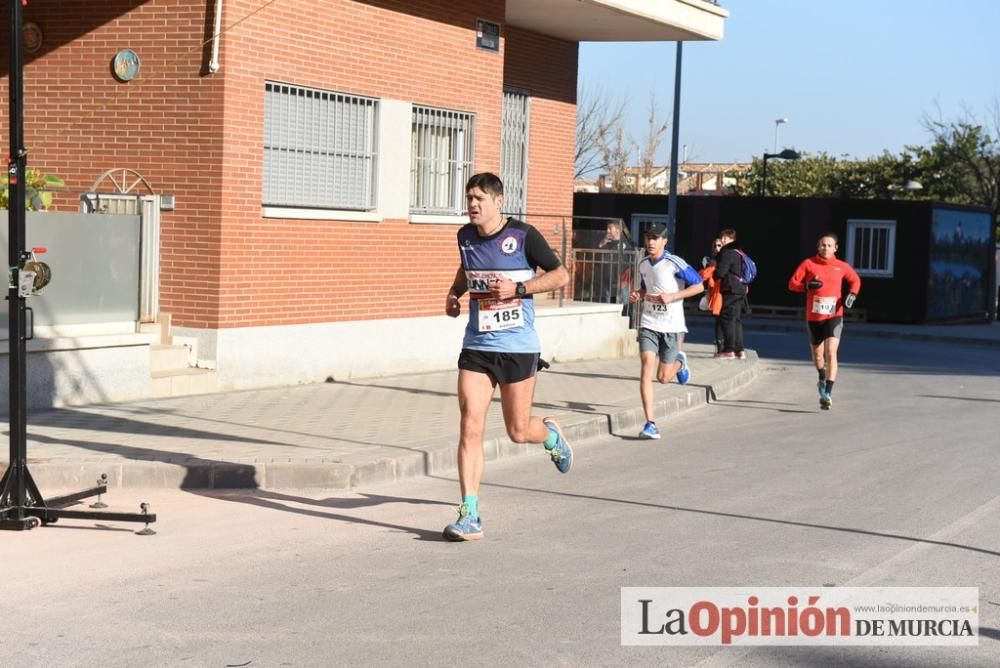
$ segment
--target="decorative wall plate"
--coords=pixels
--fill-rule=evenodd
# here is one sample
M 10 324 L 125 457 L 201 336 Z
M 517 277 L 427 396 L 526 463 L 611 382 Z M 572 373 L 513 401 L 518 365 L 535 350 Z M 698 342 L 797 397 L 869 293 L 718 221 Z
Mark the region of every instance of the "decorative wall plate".
M 138 75 L 141 64 L 139 57 L 132 49 L 123 49 L 116 54 L 113 61 L 113 70 L 115 77 L 121 81 L 130 81 Z
M 27 21 L 22 24 L 22 33 L 23 45 L 26 52 L 30 54 L 38 52 L 41 48 L 43 42 L 44 36 L 39 26 L 33 22 Z

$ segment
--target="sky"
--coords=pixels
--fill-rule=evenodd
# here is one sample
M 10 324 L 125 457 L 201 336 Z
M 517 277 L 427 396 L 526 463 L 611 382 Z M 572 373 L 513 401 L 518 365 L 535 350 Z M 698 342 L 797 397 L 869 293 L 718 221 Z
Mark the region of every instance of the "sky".
M 746 162 L 774 149 L 776 118 L 789 119 L 778 127 L 778 150 L 790 148 L 809 153 L 824 152 L 837 158 L 864 159 L 887 151 L 897 155 L 908 145 L 929 145 L 929 136 L 921 121 L 925 117 L 957 120 L 969 112 L 985 124 L 1000 103 L 1000 0 L 721 0 L 720 5 L 730 12 L 722 41 L 683 43 L 679 158 L 700 162 Z M 610 99 L 627 101 L 626 129 L 640 144 L 647 134 L 650 94 L 654 96 L 659 121 L 672 121 L 676 45 L 672 42 L 588 42 L 580 44 L 579 83 L 587 91 L 600 91 Z M 658 161 L 669 162 L 670 131 L 665 133 Z

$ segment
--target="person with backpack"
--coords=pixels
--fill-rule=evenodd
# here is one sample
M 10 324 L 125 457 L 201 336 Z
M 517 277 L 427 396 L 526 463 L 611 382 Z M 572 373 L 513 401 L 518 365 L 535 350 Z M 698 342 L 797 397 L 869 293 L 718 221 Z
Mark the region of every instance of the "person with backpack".
M 837 259 L 835 254 L 838 248 L 837 235 L 828 232 L 818 239 L 816 255 L 803 261 L 789 280 L 788 287 L 792 292 L 806 293 L 806 318 L 813 361 L 818 374 L 818 390 L 821 410 L 829 410 L 832 406 L 832 392 L 838 369 L 837 355 L 843 327 L 844 309 L 852 307 L 861 287 L 861 280 L 857 273 L 847 262 Z M 849 294 L 843 298 L 843 286 L 846 280 Z
M 756 266 L 745 253 L 736 247 L 736 231 L 732 229 L 724 229 L 719 235 L 723 245 L 716 256 L 717 263 L 712 277 L 721 284 L 722 306 L 719 316 L 723 337 L 723 346 L 721 351 L 715 354 L 716 359 L 746 359 L 743 340 L 742 316 L 745 310 L 749 310 L 747 285 L 756 275 Z

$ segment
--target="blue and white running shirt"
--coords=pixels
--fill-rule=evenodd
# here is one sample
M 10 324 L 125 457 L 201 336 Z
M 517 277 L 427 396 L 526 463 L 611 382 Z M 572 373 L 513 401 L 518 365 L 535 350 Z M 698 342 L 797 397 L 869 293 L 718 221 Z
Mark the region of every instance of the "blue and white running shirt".
M 459 250 L 470 296 L 470 312 L 463 342 L 464 349 L 498 352 L 540 353 L 540 344 L 533 326 L 534 308 L 532 296 L 501 300 L 493 299 L 489 293 L 489 285 L 492 280 L 503 278 L 516 282 L 525 282 L 533 278 L 538 267 L 550 272 L 562 264 L 541 234 L 532 226 L 510 217 L 506 224 L 496 233 L 488 237 L 480 237 L 474 224 L 469 223 L 460 228 L 457 235 Z
M 654 260 L 647 255 L 640 261 L 639 268 L 641 279 L 641 287 L 645 289 L 647 295 L 678 292 L 693 284 L 702 283 L 702 277 L 681 258 L 664 251 L 660 257 Z M 687 333 L 682 300 L 666 304 L 644 300 L 640 326 L 659 332 L 668 333 Z

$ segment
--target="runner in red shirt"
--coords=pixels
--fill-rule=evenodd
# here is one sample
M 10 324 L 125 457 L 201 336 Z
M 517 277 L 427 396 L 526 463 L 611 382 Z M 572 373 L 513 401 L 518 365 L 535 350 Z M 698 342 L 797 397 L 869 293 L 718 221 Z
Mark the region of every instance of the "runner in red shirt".
M 813 359 L 819 378 L 818 384 L 820 407 L 826 411 L 832 407 L 832 391 L 838 369 L 837 354 L 843 326 L 843 308 L 851 308 L 860 290 L 861 281 L 857 273 L 847 262 L 837 259 L 835 255 L 838 247 L 836 234 L 828 233 L 820 238 L 817 245 L 817 255 L 802 262 L 788 281 L 790 291 L 806 293 L 806 317 Z M 848 295 L 842 298 L 844 281 L 848 281 Z

